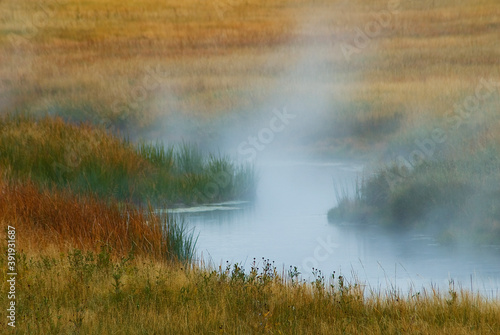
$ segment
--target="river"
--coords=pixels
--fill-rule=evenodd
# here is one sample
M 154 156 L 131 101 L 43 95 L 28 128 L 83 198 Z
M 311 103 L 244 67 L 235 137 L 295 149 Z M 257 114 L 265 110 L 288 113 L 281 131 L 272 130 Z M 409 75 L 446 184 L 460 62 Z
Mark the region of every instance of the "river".
M 226 263 L 239 263 L 248 270 L 255 257 L 258 264 L 262 265 L 262 256 L 275 262 L 278 270 L 288 270 L 290 266 L 297 266 L 303 279 L 311 280 L 312 267 L 320 269 L 327 278 L 335 271 L 351 281 L 355 278 L 366 285 L 367 291 L 385 292 L 396 290 L 404 294 L 428 291 L 434 288 L 446 293 L 452 281 L 455 288 L 471 289 L 488 297 L 498 297 L 500 285 L 500 246 L 484 246 L 472 247 L 441 245 L 432 237 L 417 232 L 393 233 L 374 225 L 350 225 L 340 222 L 333 224 L 327 221 L 327 212 L 336 202 L 334 185 L 352 188 L 357 177 L 361 176 L 363 168 L 361 163 L 345 162 L 315 163 L 285 161 L 258 165 L 259 183 L 256 201 L 251 204 L 243 202 L 233 202 L 175 210 L 198 235 L 197 248 L 197 257 L 217 267 Z

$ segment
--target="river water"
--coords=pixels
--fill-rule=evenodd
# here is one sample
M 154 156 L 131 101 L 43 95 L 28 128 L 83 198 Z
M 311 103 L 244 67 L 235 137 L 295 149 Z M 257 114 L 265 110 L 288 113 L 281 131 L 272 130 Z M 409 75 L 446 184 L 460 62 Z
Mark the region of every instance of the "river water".
M 334 272 L 344 275 L 349 281 L 355 278 L 366 285 L 368 291 L 384 292 L 396 290 L 402 293 L 429 291 L 434 287 L 445 293 L 453 280 L 455 289 L 462 287 L 476 291 L 487 297 L 498 297 L 500 285 L 500 246 L 471 247 L 442 245 L 430 236 L 419 233 L 392 233 L 373 225 L 354 226 L 341 223 L 332 224 L 327 221 L 327 212 L 336 202 L 334 185 L 352 189 L 357 177 L 361 176 L 363 167 L 361 163 L 345 162 L 315 163 L 286 161 L 258 165 L 260 179 L 256 201 L 252 204 L 241 202 L 233 202 L 176 210 L 177 215 L 184 217 L 186 222 L 198 234 L 197 257 L 217 267 L 227 263 L 241 263 L 248 271 L 255 257 L 258 265 L 262 266 L 262 256 L 275 262 L 278 270 L 288 270 L 290 266 L 297 266 L 303 279 L 310 280 L 313 267 L 321 270 L 326 278 Z

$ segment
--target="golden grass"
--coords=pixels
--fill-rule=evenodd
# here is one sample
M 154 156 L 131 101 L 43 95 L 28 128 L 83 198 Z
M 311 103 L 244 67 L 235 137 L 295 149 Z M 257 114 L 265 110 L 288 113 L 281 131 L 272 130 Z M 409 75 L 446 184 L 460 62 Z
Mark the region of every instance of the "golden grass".
M 49 157 L 56 161 L 62 158 L 62 160 L 57 162 L 70 168 L 76 168 L 92 159 L 101 160 L 104 166 L 119 166 L 131 174 L 137 174 L 148 169 L 147 162 L 135 150 L 133 145 L 116 136 L 107 132 L 103 129 L 83 123 L 77 125 L 65 122 L 60 118 L 45 117 L 35 118 L 9 115 L 5 118 L 0 119 L 0 127 L 4 154 L 9 150 L 18 146 L 18 150 L 23 152 L 23 157 L 18 156 L 16 162 L 11 162 L 15 169 L 19 172 L 26 169 L 33 170 L 37 169 L 36 163 Z M 6 159 L 2 163 L 6 165 L 9 163 L 5 156 L 0 159 Z M 30 166 L 22 166 L 22 158 L 26 160 L 25 164 Z
M 363 100 L 373 105 L 372 112 L 375 116 L 401 112 L 410 119 L 425 115 L 441 115 L 458 99 L 473 90 L 481 77 L 499 79 L 497 31 L 500 24 L 500 9 L 495 0 L 463 1 L 440 0 L 417 2 L 399 1 L 399 12 L 392 17 L 390 26 L 373 38 L 367 47 L 347 61 L 341 50 L 342 43 L 354 44 L 357 28 L 364 30 L 365 25 L 374 20 L 374 15 L 388 8 L 388 1 L 332 1 L 281 0 L 270 3 L 260 0 L 196 1 L 151 0 L 146 2 L 90 1 L 82 3 L 69 0 L 61 1 L 61 5 L 50 3 L 51 19 L 30 26 L 30 18 L 35 14 L 41 16 L 43 12 L 33 1 L 5 1 L 1 4 L 4 15 L 0 23 L 0 71 L 3 96 L 0 109 L 25 108 L 36 112 L 53 108 L 74 109 L 72 113 L 80 113 L 82 106 L 90 110 L 89 119 L 116 118 L 120 115 L 133 120 L 134 126 L 145 127 L 166 116 L 179 113 L 201 118 L 236 111 L 251 111 L 273 101 L 274 97 L 283 92 L 288 96 L 306 99 L 327 97 L 344 104 Z M 144 81 L 152 82 L 147 71 L 161 68 L 158 88 L 143 91 Z M 295 73 L 309 61 L 312 65 L 313 77 Z M 10 33 L 22 41 L 17 47 L 7 41 Z
M 3 0 L 0 5 L 0 113 L 20 110 L 60 114 L 98 123 L 108 119 L 114 123 L 127 122 L 141 130 L 170 115 L 182 114 L 202 120 L 234 111 L 250 112 L 273 102 L 276 96 L 308 100 L 330 99 L 341 105 L 369 104 L 367 111 L 344 108 L 341 117 L 368 120 L 404 114 L 403 131 L 427 122 L 431 117 L 442 116 L 460 99 L 474 90 L 481 77 L 500 79 L 498 32 L 500 25 L 500 8 L 495 0 L 454 0 L 402 1 L 391 25 L 348 62 L 341 51 L 342 43 L 353 44 L 357 28 L 363 29 L 376 13 L 387 8 L 388 1 L 235 0 L 203 1 L 196 0 L 100 1 L 53 0 L 42 4 L 26 0 Z M 62 334 L 150 333 L 203 334 L 211 333 L 384 334 L 499 334 L 500 304 L 465 292 L 431 293 L 405 297 L 362 294 L 361 286 L 338 285 L 324 290 L 316 285 L 294 284 L 266 271 L 251 279 L 234 269 L 215 271 L 206 268 L 180 269 L 180 265 L 166 265 L 158 260 L 169 251 L 157 219 L 133 208 L 73 194 L 68 190 L 50 191 L 31 184 L 0 181 L 0 224 L 16 226 L 19 240 L 18 333 Z M 38 142 L 47 140 L 43 124 L 19 129 L 1 129 L 16 138 Z M 143 162 L 117 144 L 101 154 L 129 162 L 131 170 L 140 170 Z M 84 126 L 79 141 L 97 149 L 101 141 Z M 111 247 L 116 260 L 108 265 L 97 262 L 101 246 Z M 133 244 L 138 257 L 134 261 L 125 259 Z M 2 256 L 0 270 L 4 279 L 7 267 Z M 62 121 L 56 121 L 52 128 L 63 131 Z M 6 295 L 0 296 L 0 305 L 7 306 Z M 2 177 L 9 178 L 12 173 L 2 170 Z M 84 249 L 83 255 L 71 248 Z M 492 129 L 490 137 L 499 138 Z M 38 157 L 32 152 L 28 159 Z
M 95 334 L 354 334 L 497 334 L 500 330 L 500 306 L 498 300 L 488 300 L 464 291 L 439 292 L 432 290 L 411 293 L 407 296 L 389 293 L 364 294 L 362 287 L 338 278 L 324 286 L 322 281 L 309 283 L 293 282 L 276 273 L 275 269 L 264 270 L 265 263 L 257 265 L 246 276 L 236 266 L 216 270 L 193 268 L 184 268 L 180 265 L 167 265 L 139 257 L 133 260 L 107 262 L 99 261 L 98 255 L 71 251 L 61 254 L 46 252 L 40 254 L 24 254 L 19 257 L 17 292 L 18 303 L 16 330 L 20 333 L 60 334 L 65 333 Z M 6 305 L 6 295 L 1 295 L 0 303 Z M 6 267 L 2 262 L 0 272 L 4 275 Z
M 450 287 L 448 292 L 424 289 L 404 295 L 393 292 L 365 292 L 363 283 L 350 282 L 338 276 L 326 280 L 319 272 L 312 283 L 301 282 L 292 272 L 279 271 L 267 260 L 252 264 L 246 272 L 237 264 L 213 269 L 203 264 L 192 265 L 176 262 L 165 262 L 171 250 L 159 226 L 158 218 L 130 207 L 106 204 L 92 198 L 77 197 L 68 191 L 57 192 L 41 191 L 35 185 L 0 182 L 0 223 L 5 227 L 9 225 L 16 227 L 16 329 L 17 333 L 60 334 L 65 333 L 88 334 L 124 333 L 129 334 L 207 334 L 211 333 L 232 334 L 393 334 L 497 334 L 500 330 L 500 302 Z M 6 257 L 0 259 L 0 276 L 7 279 Z M 0 296 L 0 304 L 6 306 L 10 303 L 6 294 Z M 6 229 L 0 232 L 1 240 L 6 240 Z M 4 279 L 1 290 L 7 289 L 8 284 Z

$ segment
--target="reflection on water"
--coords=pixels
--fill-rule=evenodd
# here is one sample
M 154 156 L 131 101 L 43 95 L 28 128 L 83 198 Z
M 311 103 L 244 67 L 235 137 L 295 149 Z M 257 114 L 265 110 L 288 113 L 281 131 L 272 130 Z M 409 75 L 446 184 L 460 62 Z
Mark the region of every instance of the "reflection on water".
M 456 247 L 442 246 L 431 237 L 415 233 L 392 233 L 375 226 L 357 226 L 327 223 L 326 213 L 335 202 L 334 184 L 352 187 L 356 178 L 362 170 L 362 165 L 354 163 L 311 163 L 288 162 L 260 165 L 260 178 L 256 203 L 233 202 L 176 210 L 174 215 L 183 217 L 199 236 L 197 246 L 198 256 L 216 266 L 226 261 L 242 263 L 247 269 L 255 257 L 259 261 L 263 257 L 268 258 L 288 269 L 290 265 L 297 266 L 305 279 L 310 276 L 312 267 L 321 269 L 325 275 L 341 272 L 349 278 L 353 273 L 372 290 L 397 289 L 407 293 L 410 289 L 416 292 L 424 288 L 438 287 L 442 292 L 448 291 L 450 280 L 454 281 L 456 288 L 460 286 L 479 291 L 486 296 L 498 296 L 500 285 L 500 250 L 499 246 L 469 247 Z

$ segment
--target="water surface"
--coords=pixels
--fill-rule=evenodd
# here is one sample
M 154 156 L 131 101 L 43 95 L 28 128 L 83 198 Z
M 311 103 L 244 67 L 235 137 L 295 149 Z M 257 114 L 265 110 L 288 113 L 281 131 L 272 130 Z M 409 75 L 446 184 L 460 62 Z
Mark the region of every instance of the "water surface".
M 277 162 L 258 165 L 260 177 L 256 203 L 234 202 L 176 210 L 199 235 L 197 246 L 197 256 L 217 266 L 226 262 L 243 264 L 248 270 L 255 257 L 260 265 L 263 257 L 274 261 L 278 269 L 288 269 L 290 265 L 298 267 L 305 279 L 310 279 L 312 267 L 320 269 L 327 276 L 342 273 L 349 279 L 354 275 L 370 289 L 380 291 L 397 289 L 403 292 L 422 292 L 422 288 L 430 289 L 435 287 L 446 293 L 452 280 L 456 288 L 461 287 L 481 292 L 485 296 L 498 296 L 500 285 L 500 246 L 461 247 L 441 245 L 431 237 L 418 233 L 392 233 L 373 225 L 356 226 L 339 223 L 335 224 L 328 223 L 326 213 L 336 202 L 334 185 L 352 188 L 357 177 L 361 176 L 363 167 L 361 163 L 343 162 L 317 163 L 291 162 Z

